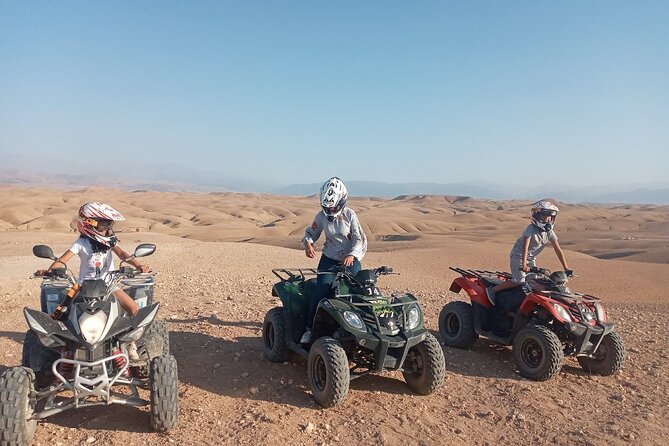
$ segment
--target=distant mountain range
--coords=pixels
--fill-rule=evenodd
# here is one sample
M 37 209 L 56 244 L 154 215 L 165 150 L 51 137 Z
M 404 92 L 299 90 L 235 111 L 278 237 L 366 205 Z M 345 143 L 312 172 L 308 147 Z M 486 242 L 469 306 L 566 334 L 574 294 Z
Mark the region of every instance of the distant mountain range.
M 397 196 L 417 194 L 426 195 L 453 195 L 502 200 L 516 199 L 533 200 L 545 197 L 551 197 L 563 202 L 576 203 L 621 203 L 669 205 L 669 184 L 651 185 L 630 184 L 632 185 L 574 187 L 559 185 L 541 185 L 530 188 L 512 185 L 503 185 L 472 181 L 446 184 L 432 183 L 389 183 L 369 181 L 346 181 L 351 196 L 380 197 L 392 198 Z M 42 173 L 18 169 L 0 169 L 0 184 L 71 189 L 95 186 L 105 186 L 131 190 L 144 190 L 186 192 L 250 192 L 305 196 L 316 194 L 320 190 L 321 183 L 295 184 L 281 187 L 233 179 L 217 178 L 212 174 L 196 176 L 191 172 L 187 175 L 181 170 L 181 175 L 171 173 L 171 169 L 164 169 L 158 177 L 137 174 L 126 177 L 93 174 L 87 175 L 78 175 L 51 173 Z
M 516 199 L 536 200 L 546 197 L 551 197 L 563 202 L 578 203 L 611 203 L 654 204 L 665 205 L 669 204 L 669 187 L 649 188 L 636 185 L 621 186 L 571 187 L 556 185 L 542 185 L 531 188 L 510 185 L 470 182 L 444 184 L 432 183 L 394 183 L 347 181 L 347 186 L 352 196 L 394 197 L 402 195 L 420 194 L 429 195 L 454 195 L 503 200 Z M 273 190 L 272 193 L 288 195 L 310 195 L 318 192 L 321 185 L 317 183 L 311 184 L 295 184 Z

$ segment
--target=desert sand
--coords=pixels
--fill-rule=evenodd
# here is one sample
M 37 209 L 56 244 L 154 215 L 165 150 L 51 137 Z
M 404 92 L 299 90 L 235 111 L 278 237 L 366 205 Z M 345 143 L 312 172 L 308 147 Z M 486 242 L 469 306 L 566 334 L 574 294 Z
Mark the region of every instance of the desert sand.
M 47 243 L 58 253 L 64 252 L 76 237 L 71 221 L 81 203 L 91 200 L 105 201 L 128 218 L 117 226 L 122 248 L 130 252 L 140 242 L 156 243 L 159 249 L 145 261 L 157 271 L 156 297 L 171 331 L 172 351 L 179 363 L 181 419 L 178 428 L 162 436 L 151 431 L 147 409 L 113 406 L 66 412 L 40 423 L 33 444 L 192 445 L 217 444 L 282 444 L 485 445 L 508 444 L 661 445 L 669 436 L 667 407 L 669 328 L 669 207 L 646 205 L 592 205 L 561 203 L 556 230 L 570 264 L 577 274 L 570 286 L 600 296 L 625 342 L 629 356 L 622 371 L 610 377 L 589 376 L 570 358 L 560 374 L 549 381 L 540 383 L 522 379 L 514 368 L 510 349 L 481 339 L 469 352 L 445 347 L 446 377 L 443 387 L 430 396 L 413 395 L 397 372 L 366 376 L 352 382 L 350 393 L 342 405 L 325 411 L 315 404 L 307 387 L 305 362 L 298 358 L 287 364 L 274 364 L 262 357 L 260 332 L 265 312 L 281 303 L 269 293 L 275 280 L 270 269 L 280 267 L 315 267 L 317 259 L 306 259 L 298 240 L 318 209 L 317 198 L 255 194 L 194 194 L 112 190 L 100 188 L 71 191 L 0 186 L 0 372 L 21 362 L 21 342 L 26 329 L 22 307 L 39 307 L 39 282 L 28 278 L 34 270 L 48 266 L 48 261 L 31 256 L 32 245 Z M 353 198 L 348 203 L 359 215 L 371 247 L 362 264 L 371 267 L 390 265 L 401 275 L 382 277 L 379 284 L 386 292 L 409 290 L 420 299 L 429 329 L 438 336 L 438 314 L 444 303 L 464 297 L 448 291 L 455 274 L 448 266 L 507 270 L 509 249 L 529 220 L 529 201 L 494 201 L 451 196 L 404 196 L 393 199 Z M 550 247 L 539 257 L 541 266 L 557 269 L 559 264 Z

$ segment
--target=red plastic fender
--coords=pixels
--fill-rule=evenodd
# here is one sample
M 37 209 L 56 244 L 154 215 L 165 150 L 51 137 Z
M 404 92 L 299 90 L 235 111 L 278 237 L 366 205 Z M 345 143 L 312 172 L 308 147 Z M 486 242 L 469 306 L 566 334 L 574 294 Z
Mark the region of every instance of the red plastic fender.
M 539 296 L 535 293 L 530 293 L 523 302 L 520 307 L 520 312 L 523 314 L 529 314 L 534 310 L 535 306 L 540 306 L 544 308 L 558 321 L 562 323 L 573 322 L 570 320 L 566 320 L 559 316 L 555 309 L 553 308 L 552 303 L 559 303 L 545 296 Z
M 457 277 L 451 285 L 450 290 L 457 293 L 462 289 L 466 291 L 471 300 L 487 308 L 492 307 L 487 298 L 485 288 L 478 279 L 471 279 L 463 277 Z

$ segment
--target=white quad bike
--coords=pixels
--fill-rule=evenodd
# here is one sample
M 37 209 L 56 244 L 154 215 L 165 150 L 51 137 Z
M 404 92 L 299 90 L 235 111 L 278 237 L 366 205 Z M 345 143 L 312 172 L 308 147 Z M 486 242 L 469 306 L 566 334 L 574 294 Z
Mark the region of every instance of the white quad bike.
M 137 406 L 151 405 L 150 422 L 155 431 L 167 431 L 178 423 L 178 372 L 176 359 L 169 352 L 169 336 L 165 322 L 155 320 L 160 304 L 152 302 L 155 279 L 152 274 L 140 274 L 132 267 L 122 265 L 119 270 L 111 271 L 102 278 L 86 280 L 79 286 L 71 271 L 66 268 L 53 269 L 42 276 L 41 294 L 42 311 L 24 308 L 24 315 L 30 329 L 24 337 L 22 366 L 8 368 L 0 378 L 0 446 L 28 444 L 36 429 L 37 421 L 68 410 L 92 406 L 118 404 Z M 120 286 L 142 307 L 135 316 L 127 316 L 112 293 Z M 32 252 L 38 257 L 57 260 L 49 246 L 35 245 Z M 156 247 L 152 244 L 139 244 L 131 258 L 151 255 Z M 135 341 L 139 359 L 129 360 L 127 344 Z M 150 401 L 140 398 L 138 388 L 149 389 Z M 118 392 L 123 386 L 130 391 Z

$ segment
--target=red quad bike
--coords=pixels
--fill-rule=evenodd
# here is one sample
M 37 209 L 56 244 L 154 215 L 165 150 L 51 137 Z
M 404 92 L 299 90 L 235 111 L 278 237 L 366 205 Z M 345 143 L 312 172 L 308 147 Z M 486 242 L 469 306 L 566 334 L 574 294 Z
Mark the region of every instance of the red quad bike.
M 439 332 L 446 345 L 467 350 L 481 336 L 504 345 L 512 345 L 514 361 L 523 377 L 539 381 L 547 380 L 559 372 L 563 365 L 565 355 L 575 356 L 584 370 L 606 376 L 611 375 L 622 368 L 626 355 L 622 339 L 609 321 L 606 313 L 598 298 L 592 295 L 572 292 L 567 286 L 568 278 L 565 271 L 551 271 L 541 268 L 532 268 L 524 285 L 498 292 L 495 299 L 495 305 L 491 305 L 486 295 L 486 288 L 512 279 L 510 273 L 466 269 L 450 267 L 462 276 L 453 281 L 449 289 L 455 293 L 465 290 L 472 302 L 453 301 L 444 306 L 439 317 Z

